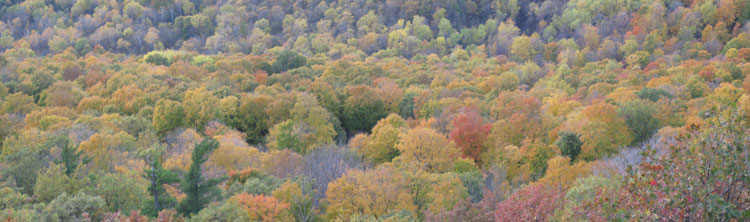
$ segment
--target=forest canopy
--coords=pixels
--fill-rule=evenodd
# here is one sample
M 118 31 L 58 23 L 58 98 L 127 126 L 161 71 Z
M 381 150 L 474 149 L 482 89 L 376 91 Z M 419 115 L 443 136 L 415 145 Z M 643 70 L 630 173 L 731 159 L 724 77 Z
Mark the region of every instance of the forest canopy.
M 750 0 L 389 0 L 385 1 L 303 0 L 270 1 L 252 0 L 123 0 L 0 0 L 0 210 L 1 221 L 750 221 Z

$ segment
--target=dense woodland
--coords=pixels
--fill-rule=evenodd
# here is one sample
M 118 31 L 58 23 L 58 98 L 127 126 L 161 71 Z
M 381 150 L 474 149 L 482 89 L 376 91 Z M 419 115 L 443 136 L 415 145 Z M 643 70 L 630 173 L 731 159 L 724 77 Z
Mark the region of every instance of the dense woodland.
M 276 0 L 0 0 L 0 221 L 417 221 L 750 221 L 750 0 Z

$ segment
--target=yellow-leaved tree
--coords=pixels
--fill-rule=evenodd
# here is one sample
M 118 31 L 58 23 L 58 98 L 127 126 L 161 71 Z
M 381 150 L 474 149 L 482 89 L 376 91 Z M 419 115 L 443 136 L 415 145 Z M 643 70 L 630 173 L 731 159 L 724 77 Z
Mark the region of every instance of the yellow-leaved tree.
M 341 177 L 330 183 L 327 188 L 325 201 L 329 204 L 325 216 L 329 220 L 333 220 L 337 219 L 348 220 L 351 216 L 359 214 L 377 217 L 404 210 L 410 211 L 416 216 L 417 207 L 414 203 L 413 196 L 410 192 L 407 186 L 409 181 L 392 165 L 384 164 L 377 168 L 366 171 L 358 170 L 350 170 Z
M 399 155 L 399 150 L 396 149 L 396 145 L 399 140 L 399 135 L 408 131 L 408 127 L 405 120 L 403 120 L 398 114 L 390 114 L 389 116 L 383 119 L 379 120 L 373 129 L 371 135 L 360 134 L 355 137 L 350 144 L 355 148 L 357 153 L 374 164 L 389 162 L 394 158 Z
M 432 172 L 446 172 L 452 169 L 453 164 L 455 160 L 461 157 L 462 152 L 453 141 L 451 141 L 443 135 L 430 128 L 426 128 L 422 127 L 411 130 L 405 133 L 401 133 L 399 143 L 395 146 L 401 153 L 397 160 L 403 163 L 414 164 L 425 171 Z
M 619 147 L 629 145 L 633 139 L 632 132 L 625 123 L 624 119 L 618 116 L 614 106 L 597 99 L 590 105 L 582 109 L 581 112 L 569 119 L 563 124 L 563 128 L 572 131 L 581 133 L 581 139 L 583 143 L 579 157 L 584 160 L 592 160 L 598 158 L 617 152 Z

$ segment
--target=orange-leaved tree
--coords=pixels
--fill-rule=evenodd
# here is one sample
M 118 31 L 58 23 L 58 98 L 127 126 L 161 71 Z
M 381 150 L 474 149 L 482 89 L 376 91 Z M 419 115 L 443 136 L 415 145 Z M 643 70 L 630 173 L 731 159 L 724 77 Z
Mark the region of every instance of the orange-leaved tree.
M 463 153 L 463 157 L 469 157 L 473 159 L 477 162 L 480 162 L 479 157 L 483 150 L 484 141 L 487 139 L 491 125 L 483 123 L 482 117 L 476 109 L 477 108 L 469 107 L 471 108 L 466 108 L 454 118 L 453 123 L 454 128 L 450 133 L 450 139 L 454 141 L 458 147 L 462 149 Z

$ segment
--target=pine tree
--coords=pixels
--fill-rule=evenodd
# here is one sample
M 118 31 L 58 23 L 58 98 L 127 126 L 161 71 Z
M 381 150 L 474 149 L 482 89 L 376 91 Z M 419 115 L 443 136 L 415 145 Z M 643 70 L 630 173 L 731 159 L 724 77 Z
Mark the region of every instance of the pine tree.
M 192 163 L 187 174 L 183 177 L 182 191 L 187 195 L 178 207 L 178 211 L 184 215 L 188 215 L 199 212 L 203 208 L 213 199 L 219 195 L 220 195 L 220 191 L 216 185 L 223 181 L 226 178 L 214 178 L 210 179 L 204 178 L 202 174 L 201 165 L 209 159 L 205 155 L 219 147 L 218 141 L 208 138 L 206 138 L 194 148 L 192 155 Z
M 150 181 L 150 184 L 148 188 L 149 194 L 153 197 L 146 200 L 143 209 L 144 214 L 155 218 L 162 209 L 171 208 L 175 207 L 177 202 L 175 198 L 169 195 L 166 191 L 163 185 L 166 184 L 170 184 L 180 182 L 176 174 L 163 168 L 161 164 L 160 158 L 149 155 L 146 159 L 151 167 L 144 169 L 143 177 Z
M 53 162 L 56 164 L 63 164 L 65 167 L 65 175 L 71 176 L 75 171 L 80 163 L 87 164 L 91 159 L 85 156 L 80 162 L 79 160 L 81 153 L 80 151 L 77 151 L 76 147 L 71 145 L 71 140 L 67 136 L 63 135 L 59 135 L 49 139 L 47 142 L 48 147 L 57 146 L 60 150 L 61 159 Z

